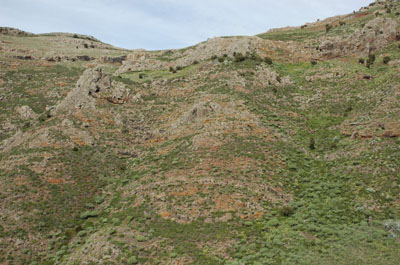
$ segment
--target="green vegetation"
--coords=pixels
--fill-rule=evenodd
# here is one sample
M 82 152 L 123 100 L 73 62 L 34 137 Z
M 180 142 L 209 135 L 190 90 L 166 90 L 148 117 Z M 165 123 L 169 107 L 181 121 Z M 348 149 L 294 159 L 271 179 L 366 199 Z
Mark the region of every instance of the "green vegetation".
M 121 105 L 103 98 L 93 98 L 94 107 L 77 107 L 61 113 L 53 110 L 74 86 L 86 67 L 94 67 L 96 62 L 62 61 L 55 63 L 33 59 L 26 60 L 0 55 L 5 64 L 0 64 L 0 131 L 0 167 L 0 263 L 11 264 L 181 264 L 399 264 L 400 204 L 399 116 L 400 106 L 398 68 L 394 66 L 400 58 L 399 44 L 394 40 L 384 48 L 372 51 L 367 58 L 359 58 L 368 51 L 345 54 L 339 58 L 327 59 L 314 50 L 320 40 L 333 36 L 346 37 L 374 17 L 373 13 L 384 9 L 375 7 L 330 21 L 330 29 L 325 28 L 326 21 L 297 28 L 272 31 L 258 36 L 268 40 L 292 41 L 293 50 L 281 42 L 266 42 L 265 46 L 250 47 L 250 52 L 198 57 L 191 53 L 188 65 L 178 65 L 175 55 L 197 50 L 193 47 L 177 51 L 152 51 L 137 69 L 128 61 L 110 78 L 130 88 L 130 98 Z M 1 40 L 14 40 L 16 47 L 38 49 L 34 57 L 42 56 L 38 44 L 56 36 L 18 38 L 0 34 Z M 17 112 L 23 106 L 29 106 L 37 116 L 28 119 Z M 392 3 L 391 13 L 381 12 L 381 16 L 394 18 L 400 3 Z M 104 61 L 105 72 L 111 76 L 119 67 Z M 287 59 L 294 49 L 306 49 L 300 58 Z M 87 50 L 95 54 L 104 52 L 95 47 Z M 163 66 L 155 70 L 153 58 Z

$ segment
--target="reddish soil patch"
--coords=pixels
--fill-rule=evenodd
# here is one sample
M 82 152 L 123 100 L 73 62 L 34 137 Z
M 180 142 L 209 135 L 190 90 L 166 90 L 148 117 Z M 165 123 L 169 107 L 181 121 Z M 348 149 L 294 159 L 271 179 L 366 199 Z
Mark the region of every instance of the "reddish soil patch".
M 64 184 L 67 182 L 62 178 L 50 178 L 46 180 L 48 181 L 48 182 L 52 184 L 58 185 L 59 184 Z

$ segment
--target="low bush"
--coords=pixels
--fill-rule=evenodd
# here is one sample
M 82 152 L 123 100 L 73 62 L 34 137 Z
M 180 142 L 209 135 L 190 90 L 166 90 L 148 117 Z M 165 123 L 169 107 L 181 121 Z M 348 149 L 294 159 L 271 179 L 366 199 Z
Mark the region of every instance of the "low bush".
M 311 137 L 309 143 L 309 147 L 311 150 L 315 150 L 316 149 L 315 145 L 315 141 L 314 137 Z
M 271 58 L 269 57 L 265 57 L 264 59 L 265 60 L 263 61 L 269 65 L 271 65 L 273 62 Z
M 241 62 L 245 61 L 246 57 L 242 55 L 244 54 L 240 53 L 236 53 L 236 52 L 232 55 L 234 55 L 235 61 L 236 62 Z
M 294 209 L 290 206 L 283 206 L 283 207 L 279 209 L 279 212 L 281 216 L 285 216 L 286 217 L 290 216 L 294 213 Z
M 370 66 L 374 64 L 376 58 L 375 54 L 371 53 L 372 54 L 369 54 L 367 61 L 367 67 L 370 68 Z
M 328 24 L 325 25 L 326 33 L 327 33 L 332 29 L 332 25 Z
M 314 59 L 313 58 L 310 62 L 312 66 L 313 64 L 313 66 L 317 64 L 317 61 Z

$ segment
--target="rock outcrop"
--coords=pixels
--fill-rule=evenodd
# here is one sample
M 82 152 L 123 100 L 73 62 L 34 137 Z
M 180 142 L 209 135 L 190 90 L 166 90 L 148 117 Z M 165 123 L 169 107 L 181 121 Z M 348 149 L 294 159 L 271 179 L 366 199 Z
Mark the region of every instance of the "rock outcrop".
M 124 84 L 117 82 L 111 80 L 110 76 L 105 73 L 101 68 L 95 68 L 93 69 L 87 69 L 79 79 L 75 87 L 60 104 L 56 107 L 56 111 L 68 110 L 70 109 L 77 108 L 82 109 L 95 107 L 96 99 L 104 99 L 115 104 L 122 104 L 128 101 L 130 95 L 130 91 Z
M 39 116 L 28 106 L 22 106 L 18 108 L 17 107 L 16 111 L 19 115 L 22 120 L 28 120 L 35 119 Z
M 369 22 L 361 29 L 356 31 L 346 38 L 340 36 L 332 37 L 322 41 L 319 47 L 320 56 L 324 58 L 332 58 L 347 55 L 365 55 L 371 50 L 384 48 L 390 41 L 395 40 L 397 29 L 397 22 L 393 19 L 377 17 Z
M 217 113 L 221 108 L 217 103 L 211 102 L 201 102 L 197 104 L 196 104 L 189 110 L 182 115 L 176 122 L 172 124 L 172 128 L 177 128 L 182 125 L 195 122 L 200 122 L 210 114 L 213 113 Z
M 213 38 L 194 46 L 188 48 L 184 50 L 172 50 L 155 53 L 151 53 L 141 50 L 135 51 L 129 55 L 115 74 L 116 75 L 131 71 L 138 71 L 160 69 L 165 69 L 171 66 L 173 67 L 189 65 L 197 61 L 203 61 L 209 59 L 213 56 L 221 56 L 225 55 L 232 56 L 234 52 L 243 54 L 255 52 L 263 55 L 265 50 L 271 50 L 274 45 L 271 41 L 263 39 L 257 36 L 253 36 L 251 37 L 223 37 Z M 169 60 L 163 60 L 159 58 L 169 58 Z

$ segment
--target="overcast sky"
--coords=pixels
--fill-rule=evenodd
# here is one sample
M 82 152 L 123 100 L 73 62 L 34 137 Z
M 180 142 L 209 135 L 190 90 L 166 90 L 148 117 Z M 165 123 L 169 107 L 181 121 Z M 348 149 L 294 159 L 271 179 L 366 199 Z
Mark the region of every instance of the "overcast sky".
M 253 35 L 264 32 L 272 28 L 288 26 L 294 26 L 336 15 L 349 13 L 369 4 L 372 0 L 0 0 L 0 26 L 16 27 L 34 33 L 61 32 L 77 33 L 91 35 L 105 42 L 124 48 L 166 49 L 186 47 L 216 36 L 239 35 Z

